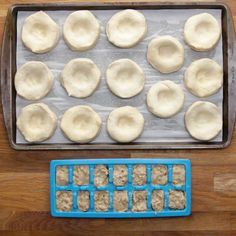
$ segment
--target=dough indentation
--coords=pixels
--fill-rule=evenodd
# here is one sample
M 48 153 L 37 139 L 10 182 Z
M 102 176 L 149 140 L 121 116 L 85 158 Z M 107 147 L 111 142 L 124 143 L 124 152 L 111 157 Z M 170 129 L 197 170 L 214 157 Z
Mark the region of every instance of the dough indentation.
M 184 38 L 186 42 L 193 50 L 200 51 L 207 51 L 213 49 L 216 45 L 221 35 L 221 29 L 219 24 L 215 18 L 210 14 L 206 13 L 202 13 L 190 17 L 186 22 L 184 28 Z
M 20 131 L 26 140 L 30 142 L 40 142 L 45 140 L 51 137 L 54 133 L 56 129 L 57 125 L 57 119 L 56 115 L 52 112 L 46 104 L 40 103 L 35 103 L 26 106 L 21 110 L 19 115 L 17 119 L 17 127 Z
M 147 55 L 147 59 L 148 61 L 152 66 L 152 67 L 156 69 L 162 73 L 169 73 L 174 72 L 178 70 L 182 67 L 184 60 L 184 49 L 182 45 L 177 39 L 173 37 L 168 35 L 163 35 L 165 36 L 160 36 L 153 39 L 151 41 L 148 45 Z
M 123 48 L 129 48 L 134 46 L 140 42 L 144 37 L 145 36 L 147 31 L 147 27 L 146 20 L 142 13 L 138 12 L 140 11 L 129 9 L 127 9 L 122 11 L 118 12 L 111 17 L 107 24 L 106 31 L 108 39 L 111 43 L 118 47 Z
M 190 106 L 185 114 L 185 122 L 186 128 L 190 135 L 194 138 L 199 140 L 206 141 L 210 140 L 216 137 L 222 129 L 222 117 L 216 105 L 209 102 L 199 101 L 194 103 Z
M 184 80 L 185 85 L 193 95 L 200 97 L 206 97 L 211 95 L 217 92 L 222 87 L 223 83 L 223 70 L 221 66 L 211 59 L 207 58 L 202 58 L 191 63 L 189 67 L 187 69 L 185 73 Z
M 94 47 L 96 44 L 100 34 L 100 26 L 98 21 L 94 15 L 91 12 L 87 10 L 80 10 L 72 13 L 68 16 L 64 24 L 63 29 L 63 33 L 65 41 L 70 48 L 71 50 L 78 51 L 85 51 L 90 49 Z
M 92 95 L 98 86 L 101 78 L 101 73 L 99 69 L 95 63 L 91 60 L 86 58 L 80 58 L 76 59 L 73 59 L 66 64 L 61 73 L 61 83 L 62 85 L 66 90 L 69 96 L 71 96 L 79 98 L 84 98 L 89 96 Z
M 133 61 L 129 59 L 120 59 L 111 63 L 108 67 L 107 72 L 106 70 L 107 83 L 110 90 L 116 95 L 122 98 L 129 98 L 134 96 L 140 93 L 143 89 L 145 80 L 145 76 L 141 68 Z
M 180 86 L 171 81 L 167 80 L 165 81 L 159 82 L 152 86 L 148 92 L 147 97 L 147 105 L 150 112 L 159 117 L 164 118 L 168 118 L 175 115 L 176 114 L 182 109 L 184 102 L 184 94 Z
M 51 17 L 44 12 L 43 11 L 39 11 L 27 17 L 23 25 L 22 30 L 21 36 L 23 44 L 30 50 L 35 53 L 45 53 L 51 51 L 57 44 L 59 40 L 60 35 L 60 31 L 59 27 Z
M 144 126 L 144 119 L 142 115 L 136 108 L 128 106 L 124 106 L 126 107 L 122 107 L 114 109 L 110 114 L 107 121 L 107 130 L 110 136 L 115 140 L 119 142 L 130 142 L 138 138 L 141 134 L 143 130 Z
M 68 109 L 64 114 L 61 121 L 61 128 L 65 135 L 72 141 L 80 143 L 87 143 L 91 141 L 96 138 L 96 137 L 100 132 L 101 127 L 102 123 L 100 116 L 90 107 L 88 106 L 81 105 L 79 106 L 75 106 L 71 108 Z

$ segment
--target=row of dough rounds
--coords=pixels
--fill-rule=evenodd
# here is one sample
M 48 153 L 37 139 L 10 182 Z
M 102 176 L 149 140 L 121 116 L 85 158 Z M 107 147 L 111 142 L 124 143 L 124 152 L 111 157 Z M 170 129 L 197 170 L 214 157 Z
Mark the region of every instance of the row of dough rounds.
M 106 33 L 109 41 L 116 46 L 122 48 L 129 48 L 134 46 L 140 42 L 145 36 L 147 32 L 147 23 L 143 14 L 137 10 L 127 9 L 116 13 L 109 20 L 106 27 Z M 36 53 L 44 53 L 49 51 L 56 47 L 60 37 L 60 29 L 57 23 L 48 15 L 44 11 L 39 11 L 27 17 L 22 28 L 22 40 L 25 46 L 33 52 Z M 98 19 L 88 10 L 80 10 L 70 14 L 64 22 L 63 31 L 64 40 L 72 50 L 81 51 L 89 50 L 95 46 L 98 40 L 101 31 Z M 190 17 L 186 22 L 184 28 L 184 38 L 187 44 L 193 49 L 197 51 L 207 51 L 216 46 L 221 34 L 221 29 L 216 19 L 211 15 L 207 13 L 202 13 Z M 165 38 L 162 40 L 153 40 L 150 45 L 150 62 L 155 67 L 158 62 L 153 62 L 152 57 L 158 50 L 160 54 L 165 54 L 166 58 L 165 60 L 170 62 L 167 55 L 175 51 L 181 53 L 183 50 L 182 46 L 179 42 L 174 41 L 170 38 Z M 170 51 L 170 47 L 165 47 L 171 43 L 172 47 Z M 178 58 L 178 53 L 174 56 Z
M 92 60 L 85 58 L 77 58 L 79 59 L 74 59 L 67 63 L 61 73 L 61 84 L 66 90 L 69 96 L 80 98 L 84 98 L 90 96 L 97 88 L 101 79 L 101 73 L 98 67 Z M 143 71 L 137 63 L 129 59 L 120 59 L 111 63 L 108 67 L 106 72 L 107 84 L 110 90 L 119 97 L 124 98 L 130 98 L 138 94 L 143 90 L 145 81 L 145 76 Z M 38 61 L 30 61 L 21 66 L 18 70 L 15 76 L 15 87 L 18 95 L 28 100 L 38 100 L 46 96 L 53 87 L 53 75 L 46 64 Z M 204 58 L 195 61 L 188 67 L 185 73 L 184 80 L 186 86 L 193 95 L 200 97 L 207 97 L 217 92 L 221 87 L 223 83 L 223 69 L 214 61 L 208 58 Z M 166 101 L 178 110 L 182 107 L 184 98 L 182 90 L 176 85 L 170 81 L 168 82 L 160 82 L 153 86 L 148 93 L 147 103 L 151 106 L 151 111 L 153 111 L 153 103 L 159 102 L 156 106 L 165 106 Z M 172 116 L 176 112 L 171 112 L 171 108 L 170 110 L 171 114 L 166 117 Z M 176 105 L 177 101 L 181 101 L 177 107 Z M 165 117 L 164 115 L 155 114 L 158 116 Z
M 46 104 L 40 103 L 35 103 L 27 106 L 22 109 L 17 120 L 17 126 L 26 140 L 30 142 L 41 142 L 51 137 L 54 133 L 57 127 L 57 118 L 55 114 Z M 68 109 L 64 114 L 61 120 L 60 126 L 63 132 L 71 141 L 79 143 L 87 143 L 95 139 L 101 131 L 102 121 L 99 115 L 89 106 L 80 105 Z M 217 136 L 222 128 L 222 120 L 221 115 L 217 107 L 213 103 L 207 102 L 199 101 L 194 103 L 190 106 L 185 114 L 185 122 L 186 128 L 190 135 L 195 138 L 201 140 L 209 140 Z M 142 114 L 134 107 L 128 106 L 124 106 L 113 110 L 109 115 L 107 122 L 107 129 L 108 133 L 112 139 L 118 142 L 125 143 L 131 142 L 138 138 L 143 132 L 145 120 Z
M 101 79 L 101 73 L 98 67 L 92 60 L 85 58 L 78 58 L 70 61 L 66 64 L 61 73 L 61 84 L 66 90 L 69 96 L 80 98 L 84 98 L 90 96 L 97 88 Z M 15 76 L 15 87 L 18 95 L 28 100 L 38 100 L 46 96 L 53 87 L 53 75 L 46 64 L 38 61 L 30 61 L 21 66 L 18 70 Z M 106 70 L 107 84 L 111 91 L 116 95 L 122 98 L 129 98 L 134 96 L 141 92 L 144 86 L 145 76 L 142 69 L 134 61 L 127 59 L 120 59 L 111 63 Z

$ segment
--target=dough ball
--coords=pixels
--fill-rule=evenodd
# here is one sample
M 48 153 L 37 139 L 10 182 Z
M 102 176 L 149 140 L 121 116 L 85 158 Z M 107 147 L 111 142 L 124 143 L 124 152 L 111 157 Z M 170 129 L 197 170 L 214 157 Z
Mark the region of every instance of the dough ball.
M 194 103 L 190 106 L 185 114 L 185 122 L 186 128 L 190 135 L 194 138 L 199 140 L 206 141 L 210 140 L 216 137 L 222 129 L 222 116 L 216 105 L 212 103 L 208 102 L 199 101 Z
M 101 73 L 99 69 L 95 63 L 91 60 L 86 58 L 77 58 L 79 59 L 74 59 L 68 62 L 65 66 L 61 74 L 61 83 L 62 85 L 66 90 L 69 96 L 71 96 L 79 98 L 84 98 L 89 96 L 95 91 L 98 86 L 100 81 Z
M 197 51 L 206 51 L 210 50 L 215 47 L 220 37 L 221 33 L 221 28 L 217 21 L 211 14 L 206 13 L 202 13 L 193 16 L 188 19 L 185 24 L 184 29 L 184 38 L 187 44 L 193 49 Z
M 17 126 L 20 131 L 26 140 L 30 142 L 40 142 L 45 140 L 51 137 L 54 133 L 56 129 L 57 125 L 57 119 L 56 115 L 52 112 L 46 104 L 42 103 L 36 103 L 25 106 L 22 110 L 21 110 L 17 120 Z
M 182 67 L 184 60 L 184 49 L 181 43 L 175 38 L 167 35 L 168 36 L 160 36 L 155 38 L 148 44 L 147 55 L 147 59 L 150 64 L 156 69 L 162 73 L 169 73 L 174 72 L 178 70 Z
M 196 96 L 201 97 L 206 97 L 211 95 L 217 92 L 221 87 L 223 83 L 223 70 L 221 66 L 214 61 L 210 59 L 206 58 L 202 58 L 204 59 L 197 60 L 191 63 L 189 67 L 187 69 L 185 73 L 184 81 L 186 86 L 191 93 Z
M 152 184 L 157 185 L 166 185 L 168 180 L 168 171 L 166 166 L 164 165 L 153 165 L 152 168 Z
M 63 33 L 65 41 L 69 47 L 73 50 L 79 51 L 83 51 L 88 50 L 94 47 L 97 42 L 98 39 L 100 34 L 100 26 L 98 21 L 96 18 L 90 11 L 86 10 L 80 10 L 75 12 L 74 12 L 69 15 L 66 20 L 63 27 Z
M 74 166 L 73 177 L 73 181 L 75 185 L 80 185 L 78 186 L 87 185 L 89 184 L 89 166 L 85 165 L 77 165 L 79 166 Z
M 141 92 L 144 86 L 145 78 L 145 76 L 142 70 L 134 61 L 127 59 L 121 59 L 113 62 L 109 65 L 107 71 L 106 70 L 107 83 L 110 90 L 116 95 L 122 98 L 129 98 L 134 96 Z
M 79 106 L 75 106 L 71 108 L 68 109 L 64 114 L 61 121 L 61 128 L 65 135 L 72 141 L 80 143 L 87 143 L 91 141 L 96 138 L 100 131 L 102 122 L 100 117 L 92 108 L 88 106 L 81 105 Z
M 110 114 L 108 118 L 107 125 L 107 130 L 112 139 L 122 143 L 130 142 L 136 139 L 140 136 L 143 131 L 144 125 L 144 120 L 143 116 L 136 108 L 129 106 L 125 106 L 123 107 L 117 108 L 113 110 Z
M 146 20 L 143 14 L 136 10 L 128 9 L 119 12 L 113 15 L 109 21 L 108 21 L 106 29 L 107 36 L 109 41 L 116 46 L 122 48 L 129 48 L 134 46 L 140 42 L 145 36 L 147 31 L 147 25 Z
M 167 80 L 165 80 L 157 83 L 150 88 L 147 95 L 147 102 L 148 110 L 155 115 L 161 118 L 168 118 L 173 116 L 179 112 L 183 106 L 184 102 L 184 93 L 179 85 L 178 85 L 171 81 Z
M 25 46 L 30 50 L 35 53 L 43 53 L 48 52 L 54 48 L 57 44 L 59 40 L 60 34 L 60 30 L 58 25 L 53 21 L 49 15 L 42 11 L 39 11 L 35 13 L 26 18 L 22 28 L 22 35 L 21 33 L 22 40 Z
M 37 61 L 30 61 L 21 66 L 17 71 L 15 77 L 15 87 L 18 95 L 28 100 L 38 100 L 46 96 L 51 89 L 53 85 L 53 75 L 52 73 L 47 66 L 47 65 L 41 62 Z

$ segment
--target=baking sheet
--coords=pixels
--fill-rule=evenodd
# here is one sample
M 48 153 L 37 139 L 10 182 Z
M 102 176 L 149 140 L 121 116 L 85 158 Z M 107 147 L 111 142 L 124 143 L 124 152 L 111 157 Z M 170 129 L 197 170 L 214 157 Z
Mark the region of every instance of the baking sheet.
M 186 20 L 191 16 L 198 13 L 207 12 L 213 15 L 221 25 L 221 15 L 222 13 L 220 9 L 177 9 L 172 9 L 168 10 L 140 10 L 146 18 L 148 26 L 148 32 L 144 40 L 135 47 L 128 49 L 121 49 L 114 46 L 108 42 L 105 32 L 105 28 L 106 24 L 112 15 L 120 10 L 93 10 L 92 12 L 99 20 L 101 27 L 101 34 L 98 43 L 94 49 L 84 52 L 74 52 L 69 49 L 65 43 L 62 36 L 56 48 L 50 52 L 45 54 L 34 54 L 24 47 L 21 40 L 21 30 L 24 20 L 34 12 L 30 11 L 19 11 L 17 18 L 17 68 L 31 60 L 38 60 L 46 63 L 54 75 L 55 82 L 52 91 L 44 98 L 38 101 L 46 103 L 57 115 L 58 119 L 58 127 L 54 135 L 42 143 L 72 143 L 63 134 L 59 127 L 59 123 L 64 112 L 69 108 L 76 105 L 90 105 L 101 117 L 103 122 L 101 133 L 92 143 L 115 143 L 106 132 L 106 120 L 109 114 L 114 108 L 128 105 L 136 107 L 143 115 L 145 119 L 144 133 L 134 142 L 198 142 L 190 137 L 184 126 L 184 115 L 188 107 L 194 102 L 199 100 L 212 102 L 218 106 L 222 115 L 223 97 L 223 89 L 221 88 L 219 92 L 209 97 L 201 99 L 194 96 L 184 87 L 183 76 L 184 72 L 191 62 L 198 59 L 206 57 L 213 59 L 223 67 L 222 36 L 215 49 L 208 52 L 196 52 L 192 50 L 184 43 L 183 36 L 183 27 Z M 77 58 L 90 58 L 97 64 L 101 71 L 102 75 L 102 79 L 98 88 L 92 96 L 84 99 L 69 97 L 64 89 L 60 84 L 60 73 L 66 63 L 72 59 Z M 138 63 L 144 71 L 146 78 L 144 90 L 138 95 L 129 99 L 122 99 L 117 97 L 111 93 L 106 84 L 105 77 L 106 68 L 113 61 L 122 58 L 128 58 Z M 183 67 L 177 72 L 169 74 L 163 74 L 152 68 L 146 59 L 146 49 L 149 42 L 154 38 L 161 35 L 171 35 L 177 38 L 183 44 L 185 51 L 185 59 Z M 147 109 L 145 101 L 147 92 L 153 84 L 167 79 L 171 80 L 181 86 L 185 94 L 185 101 L 184 106 L 180 113 L 169 119 L 160 119 L 151 114 Z M 66 18 L 72 11 L 46 11 L 59 25 L 61 29 Z M 21 109 L 32 102 L 16 96 L 16 114 L 18 115 Z M 27 143 L 17 128 L 16 137 L 16 143 L 20 144 Z M 222 141 L 223 137 L 222 132 L 211 142 Z

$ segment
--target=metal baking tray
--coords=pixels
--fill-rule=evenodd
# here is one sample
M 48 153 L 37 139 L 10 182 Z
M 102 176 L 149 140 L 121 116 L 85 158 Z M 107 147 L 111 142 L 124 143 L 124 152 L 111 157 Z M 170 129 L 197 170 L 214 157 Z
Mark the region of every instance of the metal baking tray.
M 120 158 L 118 159 L 91 159 L 81 160 L 77 159 L 69 160 L 53 160 L 50 164 L 50 201 L 51 215 L 57 217 L 92 218 L 135 218 L 160 217 L 187 216 L 191 214 L 191 162 L 187 159 L 147 159 L 143 158 L 137 159 L 126 159 Z M 88 185 L 77 186 L 73 181 L 73 175 L 74 167 L 79 165 L 82 166 L 84 165 L 89 167 L 89 181 Z M 66 211 L 61 211 L 57 209 L 56 196 L 57 191 L 66 191 L 72 194 L 72 206 L 70 210 Z M 108 183 L 104 186 L 96 187 L 94 184 L 94 169 L 96 166 L 102 164 L 108 168 Z M 152 169 L 154 165 L 161 165 L 167 167 L 167 182 L 163 185 L 157 185 L 152 183 Z M 169 192 L 171 190 L 184 192 L 185 198 L 185 207 L 182 209 L 173 209 L 169 208 Z M 146 210 L 140 212 L 132 211 L 133 204 L 132 197 L 134 191 L 143 191 L 143 190 L 147 191 L 146 202 Z M 115 165 L 125 165 L 128 173 L 126 185 L 121 186 L 116 186 L 113 182 L 113 169 Z M 114 209 L 114 200 L 113 199 L 115 191 L 127 191 L 128 199 L 128 204 L 127 211 L 119 212 Z M 95 211 L 95 203 L 94 196 L 96 191 L 106 191 L 109 196 L 109 206 L 107 211 Z M 134 165 L 143 165 L 146 169 L 146 185 L 135 185 L 132 181 L 132 173 Z M 173 185 L 173 165 L 179 165 L 184 166 L 185 172 L 185 185 Z M 156 190 L 162 190 L 164 194 L 164 205 L 162 211 L 155 211 L 152 207 L 152 192 Z M 63 166 L 68 169 L 68 183 L 62 186 L 56 184 L 56 171 L 58 166 Z M 89 206 L 87 211 L 83 211 L 79 210 L 77 200 L 79 191 L 85 191 L 89 192 Z
M 235 43 L 235 33 L 231 14 L 229 9 L 225 4 L 217 3 L 181 3 L 175 4 L 146 2 L 148 3 L 79 3 L 67 4 L 63 3 L 39 4 L 26 4 L 14 5 L 10 7 L 7 15 L 3 39 L 1 59 L 1 86 L 2 104 L 5 123 L 10 143 L 14 149 L 23 150 L 64 149 L 62 150 L 75 149 L 169 149 L 200 148 L 222 148 L 228 146 L 231 140 L 234 126 L 236 107 L 234 101 L 236 97 L 235 78 L 235 69 L 234 65 L 236 48 Z M 223 101 L 222 105 L 223 121 L 222 139 L 218 141 L 200 142 L 196 142 L 196 140 L 181 141 L 172 139 L 161 142 L 157 140 L 153 140 L 150 142 L 138 141 L 127 144 L 123 144 L 104 142 L 93 142 L 89 144 L 63 143 L 42 143 L 38 144 L 22 143 L 17 142 L 16 115 L 16 92 L 14 86 L 14 77 L 17 66 L 17 56 L 16 52 L 17 38 L 17 17 L 19 12 L 26 11 L 37 11 L 41 10 L 48 11 L 73 11 L 82 9 L 93 10 L 91 11 L 99 10 L 106 11 L 127 9 L 128 8 L 144 11 L 163 10 L 200 9 L 204 10 L 217 9 L 221 11 L 223 57 L 224 80 L 223 87 Z

